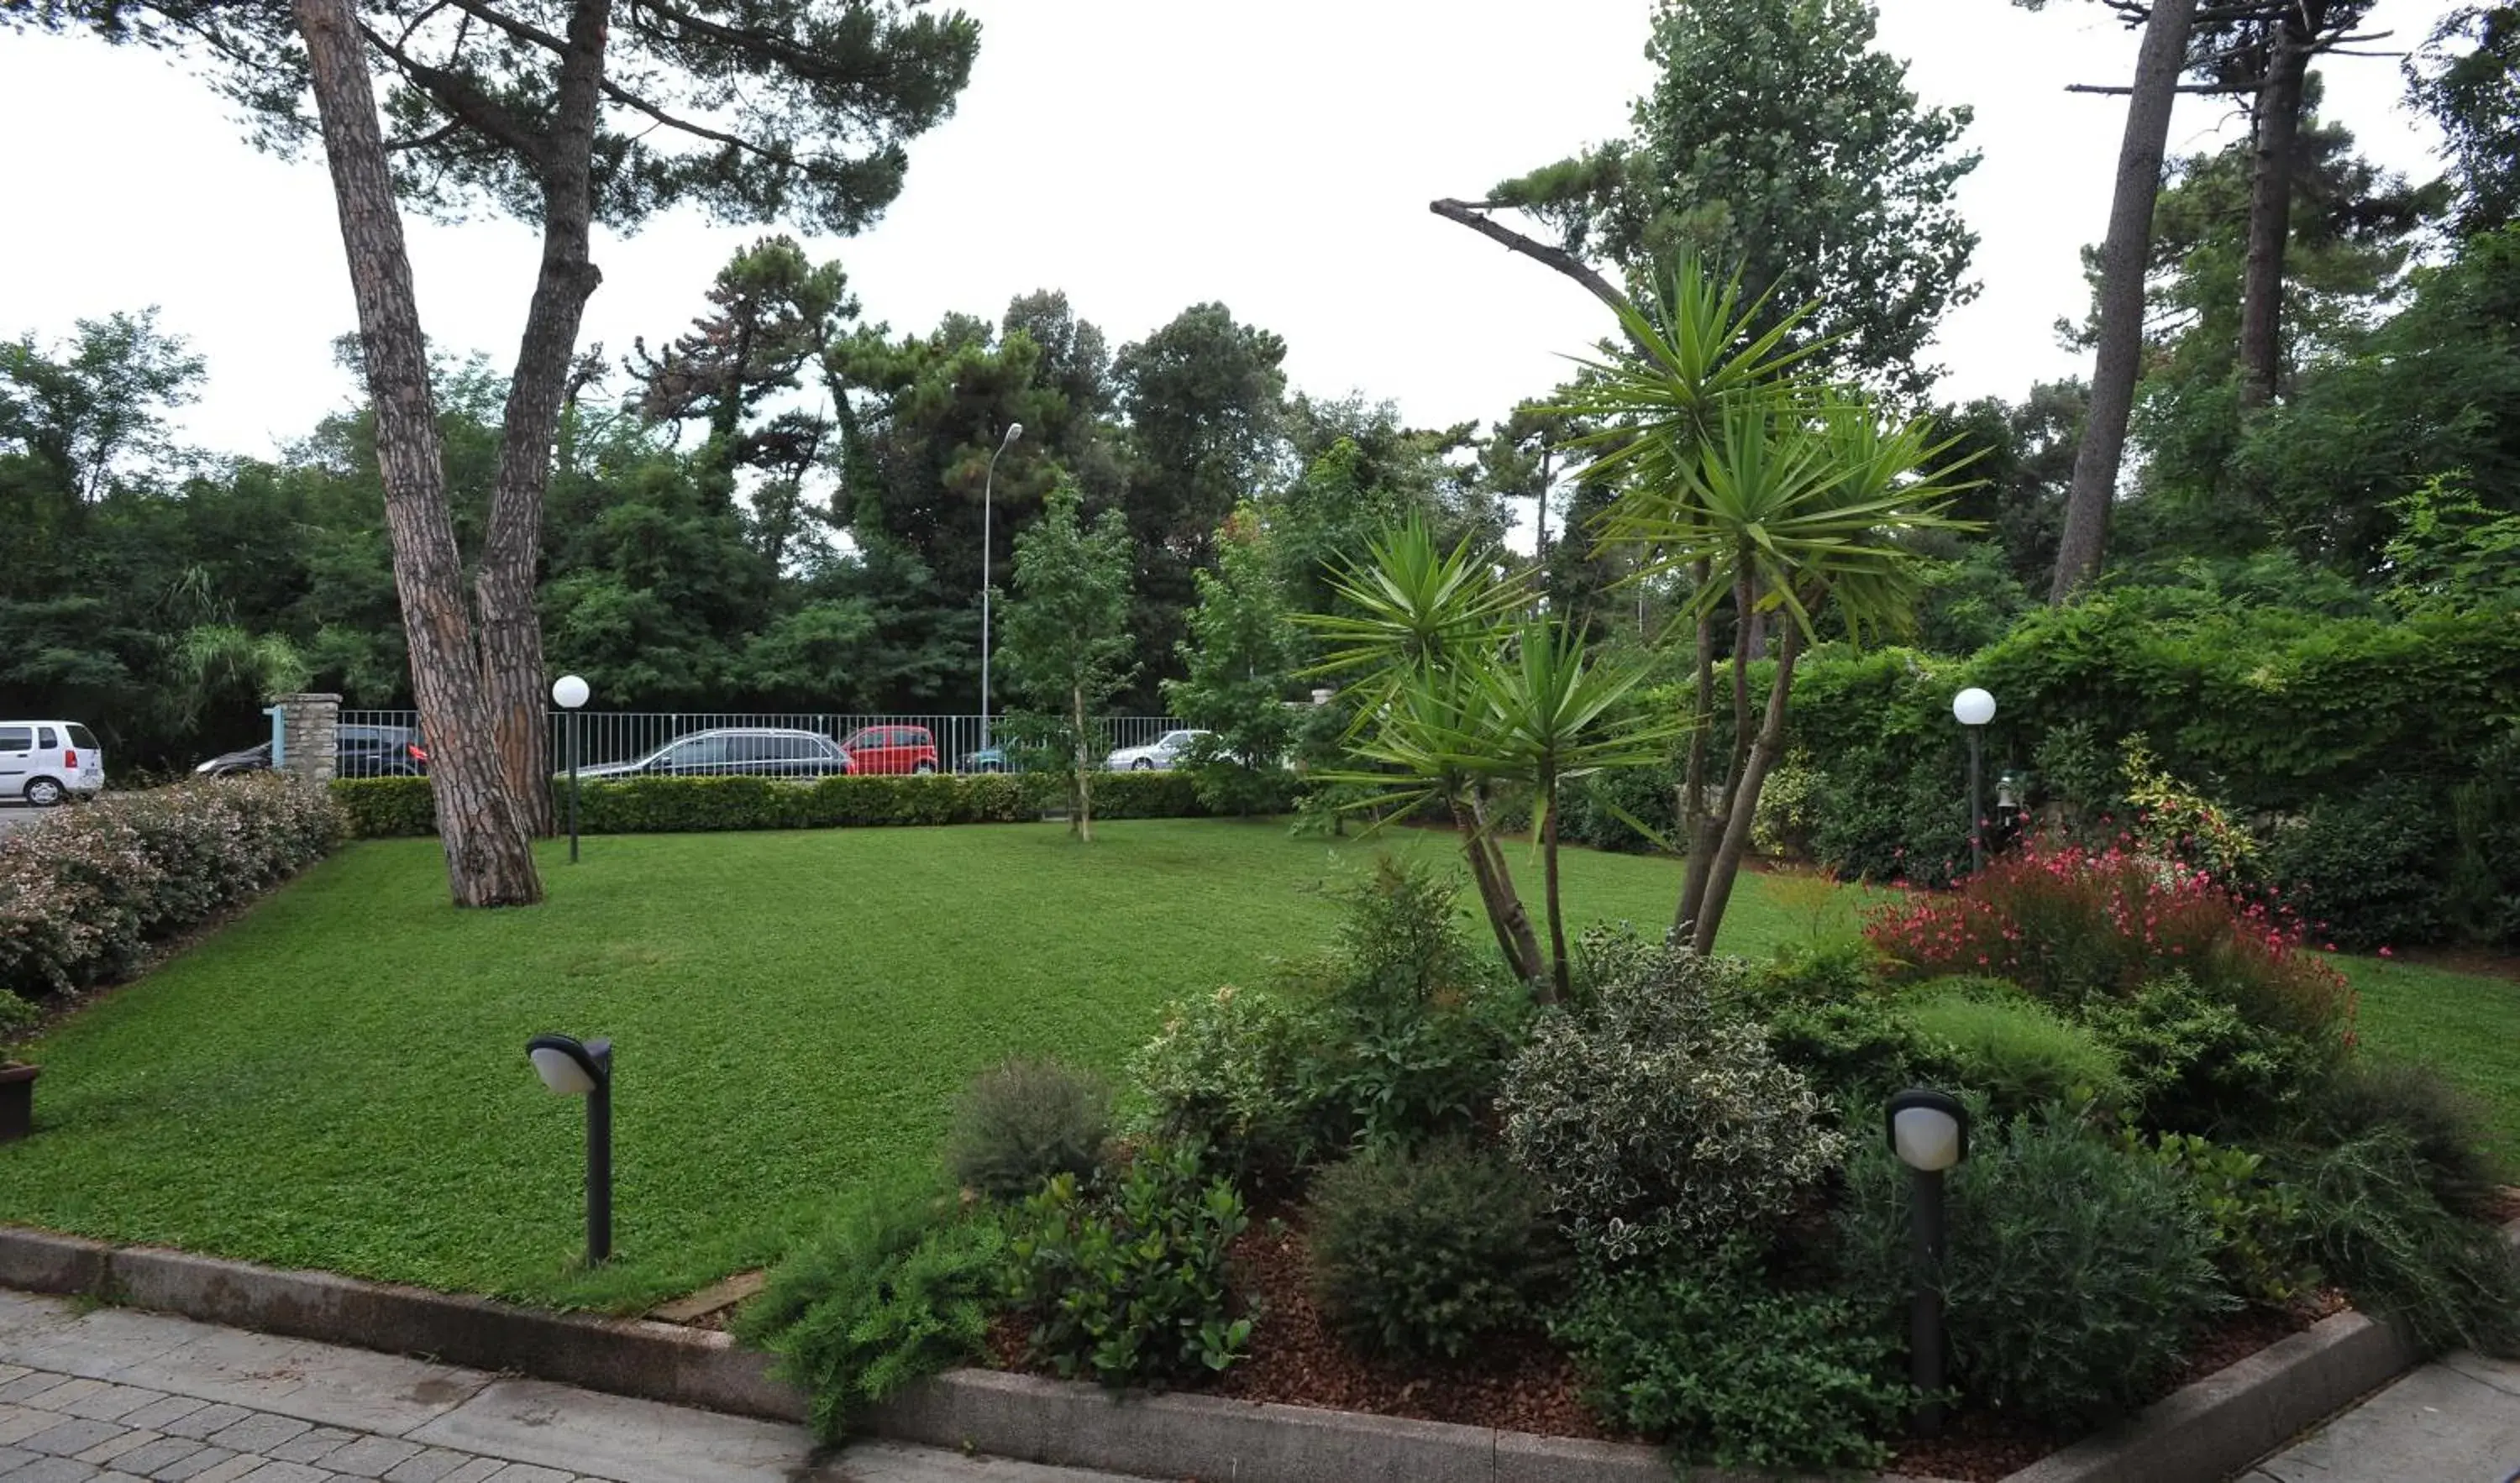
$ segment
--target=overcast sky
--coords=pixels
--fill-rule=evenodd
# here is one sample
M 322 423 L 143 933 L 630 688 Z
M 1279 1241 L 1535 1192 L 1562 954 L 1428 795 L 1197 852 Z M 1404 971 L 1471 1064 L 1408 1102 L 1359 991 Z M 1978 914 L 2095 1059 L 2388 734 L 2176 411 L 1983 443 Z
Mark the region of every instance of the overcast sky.
M 957 116 L 914 145 L 907 192 L 871 233 L 811 246 L 845 262 L 869 319 L 923 331 L 951 308 L 996 316 L 1014 293 L 1057 287 L 1118 346 L 1196 301 L 1214 299 L 1286 338 L 1292 383 L 1315 394 L 1388 397 L 1420 426 L 1490 417 L 1555 383 L 1564 361 L 1606 329 L 1603 310 L 1571 283 L 1425 211 L 1623 130 L 1630 103 L 1645 86 L 1646 0 L 1293 0 L 1231 7 L 1167 0 L 968 0 L 984 26 L 982 51 Z M 151 304 L 209 361 L 205 394 L 182 419 L 189 437 L 220 452 L 267 455 L 351 396 L 329 343 L 355 323 L 327 179 L 320 163 L 259 157 L 203 83 L 156 56 L 93 42 L 0 34 L 0 193 L 21 214 L 0 237 L 0 334 L 65 335 L 74 319 Z M 2002 0 L 1882 0 L 1882 47 L 1912 63 L 1911 84 L 1927 102 L 1971 104 L 1983 165 L 1961 187 L 1983 295 L 1949 318 L 1935 358 L 1948 369 L 1943 395 L 2019 394 L 2031 381 L 2079 372 L 2048 328 L 2086 303 L 2076 251 L 2103 231 L 2124 100 L 2064 94 L 2068 81 L 2124 82 L 2135 45 L 2097 7 L 2064 0 L 2034 16 Z M 490 220 L 411 229 L 424 322 L 437 343 L 512 360 L 536 259 L 527 229 Z M 714 227 L 686 214 L 594 247 L 605 276 L 583 337 L 619 356 L 635 336 L 669 338 L 698 310 L 709 274 L 756 229 Z M 2408 173 L 2433 174 L 2434 134 L 2404 109 L 2394 61 L 2331 60 L 2327 110 L 2357 131 L 2365 154 Z M 2226 101 L 2183 99 L 2173 149 L 2205 148 L 2231 129 Z M 2379 0 L 2373 22 L 2413 46 L 2448 6 L 2438 0 Z

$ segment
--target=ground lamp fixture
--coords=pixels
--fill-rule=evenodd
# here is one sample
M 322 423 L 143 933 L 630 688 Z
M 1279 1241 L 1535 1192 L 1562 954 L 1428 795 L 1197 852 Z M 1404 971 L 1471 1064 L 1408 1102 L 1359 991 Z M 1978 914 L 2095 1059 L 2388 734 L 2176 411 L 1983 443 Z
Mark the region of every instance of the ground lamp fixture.
M 1886 1127 L 1892 1150 L 1912 1172 L 1912 1224 L 1914 1247 L 1911 1338 L 1912 1382 L 1919 1396 L 1914 1428 L 1919 1435 L 1933 1436 L 1941 1426 L 1945 1359 L 1941 1286 L 1945 1240 L 1943 1173 L 1963 1161 L 1967 1151 L 1968 1116 L 1960 1102 L 1944 1092 L 1912 1088 L 1891 1097 L 1886 1107 Z
M 554 701 L 567 713 L 567 735 L 569 788 L 568 805 L 569 858 L 573 865 L 579 858 L 578 828 L 578 808 L 580 739 L 580 709 L 590 697 L 590 687 L 581 677 L 570 673 L 554 682 L 551 694 Z
M 1953 713 L 1967 734 L 1969 752 L 1969 797 L 1972 873 L 1981 872 L 1984 867 L 1984 840 L 1981 776 L 1981 731 L 1997 714 L 1995 697 L 1983 688 L 1971 687 L 1959 692 L 1953 700 Z
M 990 748 L 990 717 L 991 549 L 993 541 L 992 512 L 994 466 L 998 459 L 1022 433 L 1023 426 L 1019 422 L 1011 424 L 990 458 L 984 477 L 984 514 L 982 594 L 982 625 L 980 654 L 980 731 L 982 751 Z
M 541 1034 L 530 1039 L 526 1050 L 534 1069 L 554 1094 L 586 1097 L 588 1109 L 587 1174 L 587 1258 L 590 1269 L 609 1259 L 611 1245 L 611 1139 L 610 1135 L 611 1043 L 604 1038 L 583 1042 L 563 1034 Z

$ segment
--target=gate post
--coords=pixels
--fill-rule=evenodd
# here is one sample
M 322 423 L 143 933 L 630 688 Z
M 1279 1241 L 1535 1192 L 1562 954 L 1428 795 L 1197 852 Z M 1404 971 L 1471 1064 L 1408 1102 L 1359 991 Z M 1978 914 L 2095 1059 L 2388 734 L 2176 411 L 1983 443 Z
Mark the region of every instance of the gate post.
M 329 693 L 302 693 L 278 697 L 277 701 L 286 755 L 275 757 L 275 769 L 319 787 L 336 777 L 340 696 Z

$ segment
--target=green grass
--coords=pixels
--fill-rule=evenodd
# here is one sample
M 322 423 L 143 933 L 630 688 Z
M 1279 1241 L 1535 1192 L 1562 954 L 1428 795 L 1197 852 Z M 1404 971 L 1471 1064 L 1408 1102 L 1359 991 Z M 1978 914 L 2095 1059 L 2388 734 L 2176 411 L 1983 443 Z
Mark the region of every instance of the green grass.
M 1402 830 L 1369 842 L 1291 839 L 1278 824 L 1136 822 L 1107 825 L 1082 849 L 1054 825 L 593 838 L 577 868 L 546 850 L 547 905 L 531 911 L 461 914 L 448 907 L 434 840 L 364 843 L 324 864 L 191 952 L 71 1018 L 39 1047 L 38 1137 L 0 1151 L 0 1221 L 458 1289 L 616 1307 L 685 1290 L 770 1256 L 852 1183 L 935 1157 L 950 1097 L 973 1073 L 1012 1052 L 1050 1053 L 1111 1071 L 1153 1032 L 1164 1000 L 1266 976 L 1271 961 L 1320 948 L 1334 915 L 1320 886 L 1361 870 L 1379 847 L 1452 859 L 1449 835 Z M 521 1055 L 526 1037 L 546 1029 L 616 1039 L 617 1264 L 590 1277 L 571 1268 L 580 1245 L 581 1107 L 542 1092 Z M 1665 923 L 1680 881 L 1673 862 L 1575 851 L 1563 873 L 1571 922 L 1629 919 L 1650 932 Z M 1727 922 L 1726 947 L 1750 953 L 1851 921 L 1852 900 L 1745 875 Z M 1511 862 L 1537 911 L 1538 864 L 1517 848 Z
M 2357 1026 L 2363 1047 L 2381 1056 L 2429 1065 L 2476 1099 L 2490 1117 L 2495 1146 L 2511 1177 L 2520 1177 L 2520 981 L 2459 973 L 2363 957 L 2338 957 L 2333 960 L 2353 983 L 2359 998 Z

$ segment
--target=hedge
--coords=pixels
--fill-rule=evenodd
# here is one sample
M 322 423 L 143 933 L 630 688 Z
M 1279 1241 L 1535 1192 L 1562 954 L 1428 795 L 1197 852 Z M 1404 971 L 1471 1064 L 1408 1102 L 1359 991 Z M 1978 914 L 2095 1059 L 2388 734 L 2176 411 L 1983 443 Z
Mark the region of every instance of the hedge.
M 0 990 L 27 999 L 74 991 L 117 977 L 136 966 L 148 945 L 176 935 L 237 901 L 248 898 L 328 853 L 344 833 L 345 817 L 328 796 L 285 779 L 267 776 L 193 783 L 132 792 L 111 792 L 0 841 Z
M 840 776 L 802 783 L 751 777 L 687 778 L 658 777 L 581 782 L 579 808 L 580 831 L 589 833 L 682 832 L 884 826 L 926 826 L 1034 821 L 1067 801 L 1063 775 L 1028 773 L 1008 775 Z M 435 831 L 428 781 L 418 777 L 338 780 L 330 786 L 360 837 L 426 835 Z M 1192 776 L 1178 772 L 1136 772 L 1102 775 L 1094 781 L 1097 819 L 1197 817 L 1205 813 Z M 555 782 L 556 814 L 564 818 L 567 784 Z

